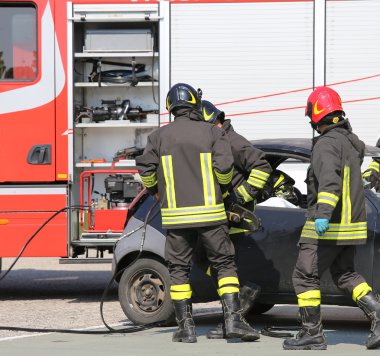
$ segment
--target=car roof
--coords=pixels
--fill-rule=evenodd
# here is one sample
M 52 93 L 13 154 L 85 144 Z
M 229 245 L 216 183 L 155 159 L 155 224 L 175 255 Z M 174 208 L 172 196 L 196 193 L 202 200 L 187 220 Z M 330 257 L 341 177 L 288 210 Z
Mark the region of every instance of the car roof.
M 278 153 L 281 155 L 291 155 L 289 156 L 298 155 L 307 158 L 309 158 L 311 154 L 312 140 L 305 138 L 280 138 L 276 139 L 270 139 L 252 140 L 251 143 L 257 148 L 267 153 Z
M 312 138 L 277 138 L 275 139 L 269 139 L 251 140 L 250 142 L 257 148 L 263 151 L 267 154 L 274 155 L 278 155 L 284 157 L 289 157 L 310 159 L 312 147 Z M 370 145 L 366 145 L 365 156 L 374 157 L 380 157 L 380 148 Z

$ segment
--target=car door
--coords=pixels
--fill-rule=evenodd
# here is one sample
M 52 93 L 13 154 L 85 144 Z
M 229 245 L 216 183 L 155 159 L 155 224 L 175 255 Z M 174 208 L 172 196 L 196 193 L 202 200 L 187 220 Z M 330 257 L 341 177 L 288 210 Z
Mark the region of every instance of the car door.
M 238 263 L 239 277 L 242 283 L 246 280 L 254 282 L 261 286 L 264 294 L 285 293 L 294 294 L 291 277 L 298 253 L 297 243 L 303 226 L 305 222 L 305 210 L 300 208 L 273 207 L 257 205 L 255 213 L 261 218 L 263 227 L 261 230 L 248 234 L 240 239 L 238 254 Z

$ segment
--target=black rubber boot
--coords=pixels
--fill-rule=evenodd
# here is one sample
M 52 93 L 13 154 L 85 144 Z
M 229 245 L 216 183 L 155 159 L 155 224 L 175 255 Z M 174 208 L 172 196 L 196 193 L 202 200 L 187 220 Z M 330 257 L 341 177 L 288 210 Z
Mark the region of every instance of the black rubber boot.
M 301 318 L 302 323 L 302 327 L 298 334 L 297 334 L 295 338 L 285 340 L 282 347 L 286 350 L 326 350 L 327 346 L 321 321 L 320 305 L 315 307 L 300 307 L 299 310 Z
M 258 285 L 252 282 L 247 282 L 240 288 L 239 295 L 239 299 L 243 315 L 246 316 L 253 306 L 259 295 L 261 291 L 261 287 Z
M 222 303 L 224 316 L 224 322 L 226 333 L 226 338 L 240 338 L 244 341 L 254 341 L 260 338 L 258 331 L 252 328 L 244 318 L 242 314 L 242 309 L 241 309 L 239 300 L 238 293 L 226 293 L 221 296 Z
M 243 315 L 245 316 L 251 309 L 258 297 L 261 291 L 261 287 L 251 282 L 247 282 L 240 290 L 239 295 L 239 299 Z M 225 328 L 223 323 L 219 323 L 216 328 L 209 330 L 207 334 L 207 339 L 222 339 L 226 338 L 226 333 Z
M 173 301 L 175 311 L 176 319 L 178 326 L 178 330 L 174 332 L 172 339 L 173 342 L 196 343 L 197 341 L 195 330 L 195 326 L 194 321 L 192 315 L 192 307 L 190 299 L 186 299 L 182 300 L 177 300 Z
M 220 322 L 216 327 L 217 328 L 210 329 L 207 333 L 207 338 L 210 339 L 223 339 L 227 338 L 226 336 L 226 332 L 225 328 L 224 323 Z
M 372 322 L 369 336 L 366 345 L 367 349 L 374 349 L 380 347 L 380 307 L 379 296 L 372 292 L 370 292 L 359 300 L 357 302 L 358 305 Z

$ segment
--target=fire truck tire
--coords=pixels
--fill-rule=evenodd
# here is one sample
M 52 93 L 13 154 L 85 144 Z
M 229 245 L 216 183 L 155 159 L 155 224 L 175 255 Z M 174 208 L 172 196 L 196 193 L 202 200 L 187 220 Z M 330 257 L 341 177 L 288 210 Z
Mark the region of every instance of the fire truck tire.
M 152 258 L 141 258 L 129 267 L 127 267 L 123 273 L 119 283 L 119 299 L 122 309 L 129 320 L 136 324 L 143 324 L 166 321 L 166 324 L 171 324 L 174 320 L 174 312 L 170 297 L 170 283 L 169 272 L 164 264 Z
M 264 313 L 268 311 L 274 307 L 274 304 L 267 304 L 259 303 L 255 303 L 252 308 L 248 313 L 250 315 L 259 315 Z

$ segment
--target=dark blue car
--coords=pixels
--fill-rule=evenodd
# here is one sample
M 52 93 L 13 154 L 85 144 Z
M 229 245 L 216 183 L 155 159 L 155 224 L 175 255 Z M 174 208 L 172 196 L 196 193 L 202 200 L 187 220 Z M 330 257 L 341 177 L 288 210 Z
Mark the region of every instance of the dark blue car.
M 274 304 L 296 303 L 291 276 L 298 252 L 297 243 L 305 221 L 306 197 L 306 187 L 303 182 L 311 155 L 311 139 L 273 139 L 252 141 L 254 146 L 264 151 L 267 159 L 274 169 L 279 168 L 294 178 L 298 185 L 299 203 L 297 207 L 278 207 L 257 205 L 255 211 L 262 221 L 262 229 L 251 233 L 241 239 L 238 254 L 238 264 L 239 278 L 243 285 L 245 281 L 253 281 L 262 287 L 261 296 L 251 312 L 257 314 L 267 312 Z M 140 324 L 173 319 L 173 311 L 169 290 L 169 274 L 164 261 L 165 232 L 162 228 L 159 207 L 155 200 L 144 191 L 133 202 L 130 208 L 129 217 L 124 233 L 135 231 L 127 237 L 121 238 L 114 249 L 113 272 L 124 270 L 117 279 L 119 283 L 119 298 L 123 311 L 131 321 Z M 366 245 L 358 247 L 355 261 L 357 270 L 373 287 L 376 292 L 380 290 L 380 266 L 380 197 L 373 190 L 365 189 L 368 230 L 368 240 Z M 194 264 L 191 274 L 191 284 L 193 292 L 193 302 L 205 302 L 219 299 L 213 281 Z M 324 304 L 345 305 L 354 305 L 352 301 L 336 287 L 331 278 L 330 273 L 326 272 L 321 281 Z M 380 148 L 366 146 L 366 157 L 380 156 Z M 143 234 L 145 239 L 141 255 L 137 261 L 131 265 L 140 251 Z M 365 161 L 369 165 L 370 158 Z M 363 165 L 363 171 L 368 167 Z

